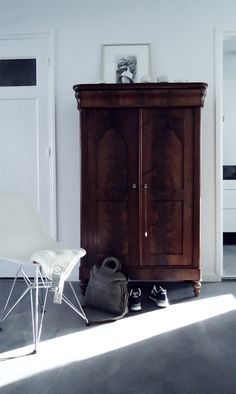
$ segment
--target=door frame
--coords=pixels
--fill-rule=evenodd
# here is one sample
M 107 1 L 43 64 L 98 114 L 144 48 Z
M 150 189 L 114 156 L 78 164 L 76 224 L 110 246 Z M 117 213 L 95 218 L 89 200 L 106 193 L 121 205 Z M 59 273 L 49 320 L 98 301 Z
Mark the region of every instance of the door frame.
M 215 270 L 216 278 L 220 281 L 223 277 L 223 180 L 222 176 L 223 156 L 223 40 L 226 35 L 236 35 L 236 27 L 232 29 L 227 28 L 215 29 L 215 117 L 216 139 L 215 161 L 216 183 L 216 209 L 215 213 L 216 223 L 216 263 Z
M 38 38 L 47 40 L 48 44 L 48 51 L 49 55 L 48 60 L 48 90 L 49 106 L 48 110 L 49 116 L 48 122 L 49 126 L 49 141 L 48 154 L 51 159 L 49 161 L 49 171 L 50 187 L 49 206 L 50 210 L 49 227 L 49 233 L 57 240 L 57 207 L 56 184 L 56 153 L 55 149 L 56 145 L 55 140 L 55 35 L 54 30 L 49 30 L 51 31 L 35 33 L 33 32 L 22 33 L 0 34 L 0 40 L 17 40 L 15 39 L 24 40 Z

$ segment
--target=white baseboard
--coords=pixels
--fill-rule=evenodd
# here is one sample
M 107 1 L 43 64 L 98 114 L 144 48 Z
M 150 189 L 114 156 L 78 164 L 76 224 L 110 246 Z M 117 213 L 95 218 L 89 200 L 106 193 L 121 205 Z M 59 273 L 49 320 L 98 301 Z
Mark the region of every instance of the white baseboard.
M 213 273 L 213 274 L 211 273 L 209 274 L 203 274 L 202 277 L 202 282 L 221 282 L 222 280 L 221 276 Z

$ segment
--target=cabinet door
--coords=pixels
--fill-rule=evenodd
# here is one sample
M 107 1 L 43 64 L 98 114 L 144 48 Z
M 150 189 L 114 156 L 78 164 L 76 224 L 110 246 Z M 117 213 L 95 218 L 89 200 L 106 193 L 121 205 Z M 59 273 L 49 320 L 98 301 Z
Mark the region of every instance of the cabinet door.
M 142 264 L 146 265 L 167 266 L 192 265 L 193 243 L 193 137 L 194 113 L 191 108 L 181 108 L 177 109 L 165 108 L 142 110 L 142 134 L 143 142 L 142 165 L 142 223 L 143 257 Z
M 82 217 L 82 234 L 82 239 L 86 242 L 87 258 L 89 265 L 98 264 L 107 256 L 115 256 L 121 259 L 124 272 L 128 264 L 137 264 L 139 251 L 138 244 L 138 184 L 138 110 L 116 109 L 89 109 L 83 118 L 85 134 L 82 138 L 87 141 L 87 168 L 83 170 L 83 183 L 87 191 L 83 194 L 82 209 L 86 209 Z

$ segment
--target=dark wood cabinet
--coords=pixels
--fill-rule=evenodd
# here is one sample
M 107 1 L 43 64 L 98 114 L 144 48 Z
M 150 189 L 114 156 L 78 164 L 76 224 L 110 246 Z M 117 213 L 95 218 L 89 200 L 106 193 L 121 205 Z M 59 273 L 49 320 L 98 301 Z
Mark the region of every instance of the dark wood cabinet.
M 158 84 L 143 84 L 121 85 L 114 84 L 76 85 L 74 89 L 81 117 L 82 176 L 81 233 L 81 246 L 87 250 L 86 258 L 81 261 L 80 272 L 80 281 L 85 284 L 88 279 L 91 267 L 95 264 L 100 264 L 106 256 L 116 256 L 121 260 L 124 271 L 130 280 L 171 281 L 192 280 L 196 296 L 200 290 L 199 238 L 200 226 L 200 112 L 204 102 L 207 85 L 203 83 L 160 83 Z

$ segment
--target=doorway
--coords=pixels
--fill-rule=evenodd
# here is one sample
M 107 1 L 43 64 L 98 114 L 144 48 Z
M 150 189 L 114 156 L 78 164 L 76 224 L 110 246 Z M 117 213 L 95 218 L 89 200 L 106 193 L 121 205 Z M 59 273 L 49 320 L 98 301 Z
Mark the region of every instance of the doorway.
M 223 56 L 222 83 L 223 93 L 222 97 L 223 121 L 222 127 L 223 161 L 223 167 L 222 171 L 223 177 L 222 185 L 223 189 L 223 263 L 223 268 L 222 277 L 227 279 L 236 278 L 236 148 L 236 113 L 235 109 L 236 97 L 236 32 L 224 32 L 223 37 Z
M 53 45 L 53 35 L 48 33 L 40 34 L 0 35 L 0 117 L 1 121 L 0 134 L 0 191 L 17 192 L 22 192 L 30 195 L 35 205 L 39 210 L 49 232 L 52 236 L 56 236 L 56 203 L 55 148 L 54 77 L 54 65 L 52 53 Z M 3 263 L 0 267 L 0 277 L 10 277 L 14 275 L 15 267 Z

